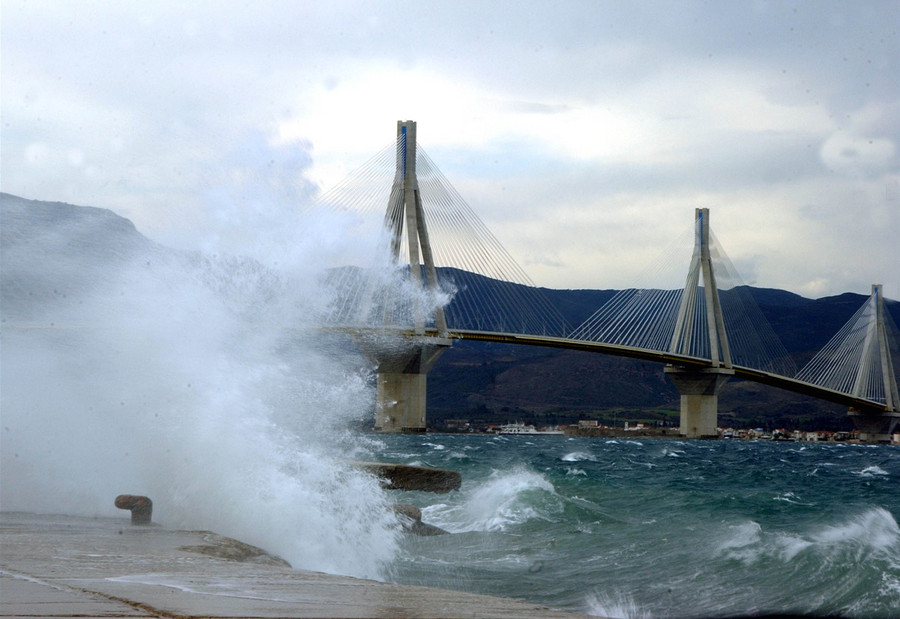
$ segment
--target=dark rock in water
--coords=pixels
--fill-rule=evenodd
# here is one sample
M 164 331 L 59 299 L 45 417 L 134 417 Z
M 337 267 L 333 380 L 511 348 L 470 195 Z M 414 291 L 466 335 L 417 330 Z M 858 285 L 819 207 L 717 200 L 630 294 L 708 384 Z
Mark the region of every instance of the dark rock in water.
M 420 509 L 410 504 L 398 503 L 393 505 L 393 510 L 399 515 L 415 521 L 420 521 L 422 516 Z
M 407 531 L 413 534 L 420 536 L 426 536 L 447 535 L 449 532 L 432 525 L 418 521 L 413 523 L 411 527 Z
M 441 535 L 448 534 L 448 532 L 435 526 L 422 522 L 422 517 L 421 510 L 409 504 L 396 504 L 392 507 L 398 515 L 403 530 L 414 535 L 425 536 Z
M 424 491 L 442 493 L 460 489 L 461 484 L 461 476 L 457 472 L 445 469 L 409 465 L 386 463 L 367 463 L 359 462 L 354 465 L 379 477 L 388 489 L 395 489 L 411 491 Z
M 202 554 L 228 560 L 234 561 L 276 566 L 291 567 L 289 563 L 278 557 L 269 553 L 262 549 L 239 541 L 210 532 L 203 535 L 203 540 L 208 544 L 192 546 L 180 546 L 180 550 Z

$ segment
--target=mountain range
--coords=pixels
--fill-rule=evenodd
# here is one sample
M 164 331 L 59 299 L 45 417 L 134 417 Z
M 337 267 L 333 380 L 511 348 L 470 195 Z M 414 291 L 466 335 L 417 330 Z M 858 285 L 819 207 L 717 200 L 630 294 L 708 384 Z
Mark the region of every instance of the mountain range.
M 440 429 L 467 423 L 476 426 L 516 421 L 546 425 L 589 419 L 619 425 L 626 421 L 677 426 L 679 394 L 664 375 L 660 364 L 582 352 L 458 340 L 439 360 L 428 376 L 428 426 Z M 4 325 L 38 320 L 55 302 L 78 297 L 96 284 L 97 274 L 111 273 L 138 255 L 145 261 L 199 263 L 202 258 L 164 247 L 142 236 L 131 222 L 109 210 L 27 199 L 0 193 L 0 311 Z M 778 289 L 750 288 L 746 289 L 799 368 L 830 340 L 863 303 L 867 296 L 849 293 L 814 300 Z M 720 426 L 814 429 L 851 429 L 844 407 L 745 381 L 731 380 L 719 397 Z M 571 326 L 581 324 L 618 291 L 612 290 L 562 290 L 543 288 L 538 290 Z M 475 285 L 462 285 L 447 310 L 450 315 L 459 305 L 480 303 L 473 295 L 489 294 L 492 286 L 511 284 L 447 270 L 443 275 Z M 895 324 L 900 322 L 900 303 L 888 301 L 887 308 Z

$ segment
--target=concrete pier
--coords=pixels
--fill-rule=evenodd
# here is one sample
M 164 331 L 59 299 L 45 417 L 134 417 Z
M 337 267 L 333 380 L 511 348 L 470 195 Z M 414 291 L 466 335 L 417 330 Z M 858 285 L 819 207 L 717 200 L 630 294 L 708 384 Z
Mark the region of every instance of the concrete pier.
M 265 552 L 219 552 L 235 546 L 254 548 L 209 532 L 172 530 L 156 525 L 133 527 L 127 518 L 90 518 L 2 512 L 0 516 L 0 617 L 177 617 L 181 618 L 240 617 L 501 617 L 505 618 L 576 617 L 580 615 L 554 611 L 543 606 L 494 597 L 392 584 L 292 569 Z
M 427 427 L 426 416 L 427 374 L 441 355 L 453 342 L 447 338 L 423 336 L 406 337 L 376 332 L 355 335 L 354 339 L 357 345 L 375 367 L 376 373 L 376 396 L 375 431 L 390 433 L 425 433 Z
M 888 444 L 892 442 L 892 436 L 900 424 L 900 413 L 896 412 L 884 413 L 868 413 L 851 409 L 848 414 L 859 431 L 860 442 L 875 444 Z
M 719 368 L 691 369 L 675 366 L 668 366 L 663 369 L 680 393 L 680 434 L 687 438 L 718 438 L 717 426 L 718 392 L 734 373 L 733 369 Z
M 427 425 L 426 420 L 427 374 L 440 356 L 452 344 L 448 338 L 416 338 L 423 341 L 418 342 L 398 362 L 385 362 L 384 351 L 371 355 L 377 358 L 376 408 L 375 430 L 379 432 L 425 433 Z

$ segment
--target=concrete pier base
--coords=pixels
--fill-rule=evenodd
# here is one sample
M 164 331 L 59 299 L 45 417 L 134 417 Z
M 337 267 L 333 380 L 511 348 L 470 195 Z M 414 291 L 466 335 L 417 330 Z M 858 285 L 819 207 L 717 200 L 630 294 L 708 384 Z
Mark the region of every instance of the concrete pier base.
M 892 435 L 900 425 L 900 413 L 866 413 L 852 409 L 848 413 L 859 431 L 859 437 L 861 442 L 877 444 L 878 443 L 892 443 Z
M 717 426 L 718 394 L 722 387 L 735 372 L 730 369 L 719 368 L 693 369 L 676 366 L 668 366 L 663 369 L 680 393 L 680 435 L 688 438 L 711 439 L 718 438 Z
M 453 342 L 446 338 L 421 336 L 410 338 L 395 336 L 356 336 L 356 343 L 377 368 L 375 431 L 390 433 L 424 433 L 427 427 L 426 416 L 427 374 L 441 355 Z
M 378 372 L 376 394 L 376 432 L 425 433 L 426 427 L 427 373 L 406 373 Z

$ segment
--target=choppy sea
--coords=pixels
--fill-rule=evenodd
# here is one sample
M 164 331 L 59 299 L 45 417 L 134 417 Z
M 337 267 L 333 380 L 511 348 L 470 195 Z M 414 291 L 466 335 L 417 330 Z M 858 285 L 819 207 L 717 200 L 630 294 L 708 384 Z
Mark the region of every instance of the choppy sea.
M 793 443 L 584 438 L 430 434 L 381 436 L 372 444 L 372 456 L 385 461 L 449 468 L 462 474 L 462 489 L 447 494 L 397 493 L 397 500 L 421 507 L 424 521 L 449 531 L 451 535 L 406 538 L 390 570 L 391 581 L 504 596 L 573 611 L 617 617 L 727 616 L 768 613 L 802 613 L 865 617 L 900 617 L 900 447 L 829 443 Z

